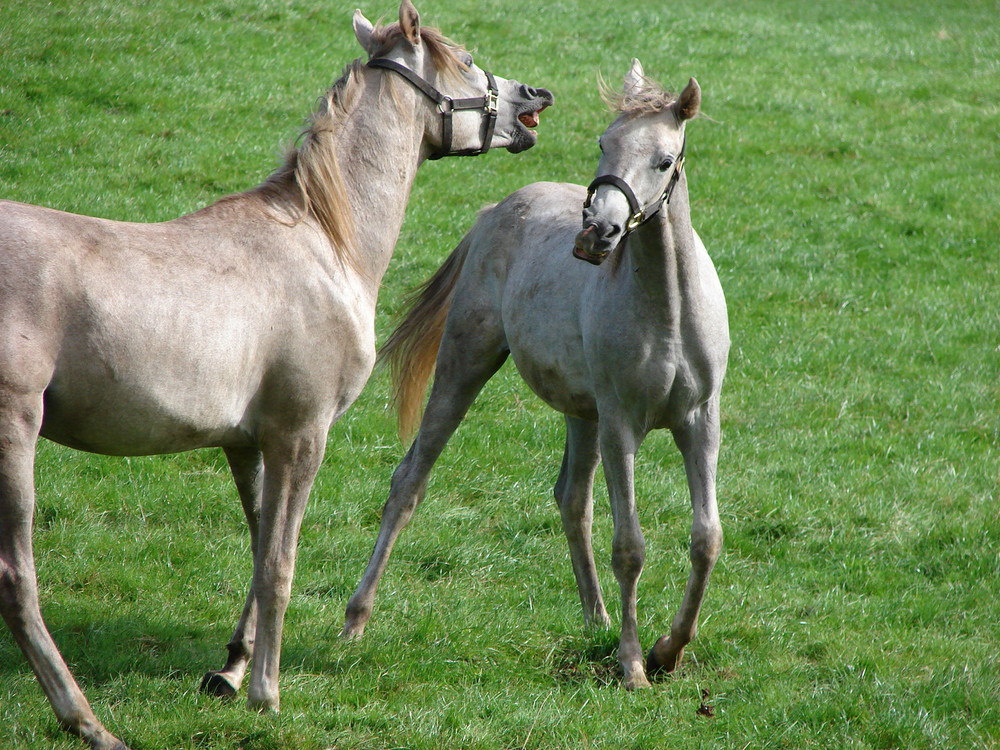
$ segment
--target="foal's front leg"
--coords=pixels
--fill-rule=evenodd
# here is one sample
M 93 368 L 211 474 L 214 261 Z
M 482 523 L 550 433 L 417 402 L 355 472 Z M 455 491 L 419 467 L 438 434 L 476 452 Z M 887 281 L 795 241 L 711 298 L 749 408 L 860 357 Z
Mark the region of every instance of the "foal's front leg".
M 265 469 L 251 594 L 256 599 L 257 617 L 254 656 L 248 693 L 248 707 L 262 711 L 279 709 L 279 687 L 280 651 L 284 617 L 290 597 L 299 532 L 307 500 L 325 450 L 326 430 L 318 430 L 305 434 L 272 438 L 266 441 L 263 451 Z
M 721 551 L 723 535 L 717 507 L 715 485 L 720 442 L 719 405 L 717 396 L 704 406 L 700 415 L 690 424 L 674 432 L 675 440 L 683 456 L 690 493 L 693 513 L 690 554 L 692 567 L 681 606 L 672 623 L 670 634 L 660 637 L 649 654 L 647 668 L 651 674 L 661 671 L 673 671 L 680 662 L 684 648 L 696 635 L 699 612 L 712 570 Z
M 614 526 L 612 546 L 612 566 L 620 588 L 622 605 L 622 622 L 618 658 L 623 670 L 623 684 L 626 689 L 637 689 L 649 686 L 644 667 L 638 633 L 637 614 L 637 585 L 644 563 L 645 545 L 636 509 L 634 490 L 634 457 L 642 436 L 629 428 L 622 420 L 607 418 L 602 414 L 599 427 L 601 452 L 611 503 Z
M 207 672 L 202 681 L 201 690 L 206 693 L 223 697 L 234 697 L 240 688 L 253 653 L 257 614 L 256 601 L 251 583 L 240 619 L 227 647 L 229 656 L 223 670 Z M 258 522 L 263 484 L 263 463 L 261 451 L 253 448 L 225 450 L 249 528 L 252 554 L 256 555 L 258 532 Z

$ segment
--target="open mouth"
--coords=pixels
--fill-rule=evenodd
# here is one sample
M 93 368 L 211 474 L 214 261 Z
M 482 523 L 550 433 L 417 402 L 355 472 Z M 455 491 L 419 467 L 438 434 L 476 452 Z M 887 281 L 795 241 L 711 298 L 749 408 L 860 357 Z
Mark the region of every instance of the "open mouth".
M 533 129 L 538 127 L 540 120 L 540 114 L 546 107 L 544 106 L 537 110 L 525 112 L 517 116 L 518 121 L 527 128 Z

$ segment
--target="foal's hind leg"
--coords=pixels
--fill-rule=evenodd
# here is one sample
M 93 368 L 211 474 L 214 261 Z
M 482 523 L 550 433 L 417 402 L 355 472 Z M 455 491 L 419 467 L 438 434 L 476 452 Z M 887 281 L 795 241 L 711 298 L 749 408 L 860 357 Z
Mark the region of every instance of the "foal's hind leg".
M 376 590 L 396 540 L 425 495 L 427 479 L 434 464 L 483 386 L 505 361 L 507 355 L 499 328 L 491 328 L 480 315 L 454 314 L 453 310 L 438 359 L 435 378 L 430 398 L 416 439 L 393 475 L 389 496 L 384 508 L 378 537 L 366 570 L 347 606 L 342 637 L 353 638 L 361 636 L 372 613 Z M 475 321 L 475 329 L 461 331 L 463 320 Z
M 41 398 L 26 398 L 0 387 L 0 613 L 31 666 L 62 727 L 86 740 L 96 750 L 127 750 L 123 743 L 105 730 L 95 716 L 48 633 L 40 612 L 31 538 L 34 501 L 33 468 L 35 445 L 40 425 L 42 409 Z
M 698 616 L 711 572 L 721 551 L 723 535 L 717 507 L 715 486 L 720 440 L 718 396 L 704 407 L 698 418 L 691 424 L 673 432 L 675 440 L 683 456 L 691 498 L 693 516 L 690 553 L 692 568 L 680 609 L 673 620 L 669 636 L 661 636 L 649 654 L 646 667 L 649 673 L 674 670 L 680 662 L 684 647 L 696 636 Z
M 251 585 L 248 593 L 243 611 L 234 633 L 227 647 L 229 656 L 223 670 L 207 672 L 202 681 L 201 690 L 206 693 L 223 697 L 234 697 L 240 688 L 253 653 L 257 614 L 256 601 Z M 263 482 L 262 452 L 253 448 L 227 449 L 225 451 L 249 527 L 252 554 L 256 554 L 258 531 L 258 521 Z
M 567 435 L 562 467 L 554 491 L 561 515 L 563 528 L 569 545 L 571 559 L 581 601 L 585 622 L 587 626 L 607 627 L 611 623 L 604 605 L 601 588 L 597 575 L 591 543 L 593 501 L 592 493 L 595 470 L 600 459 L 596 423 L 566 416 Z

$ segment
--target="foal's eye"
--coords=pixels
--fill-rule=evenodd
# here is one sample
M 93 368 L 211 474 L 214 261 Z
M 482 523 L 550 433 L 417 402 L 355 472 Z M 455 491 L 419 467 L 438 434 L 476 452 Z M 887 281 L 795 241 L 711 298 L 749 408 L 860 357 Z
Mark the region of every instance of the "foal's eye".
M 674 157 L 666 157 L 658 166 L 658 171 L 664 172 L 668 170 L 674 163 Z

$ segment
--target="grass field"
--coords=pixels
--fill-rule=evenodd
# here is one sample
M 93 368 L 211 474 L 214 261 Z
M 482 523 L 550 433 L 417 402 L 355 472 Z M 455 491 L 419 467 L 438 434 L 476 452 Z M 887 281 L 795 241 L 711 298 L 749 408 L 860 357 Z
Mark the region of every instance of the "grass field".
M 303 529 L 296 583 L 284 633 L 282 714 L 263 717 L 197 693 L 201 673 L 220 666 L 250 572 L 248 536 L 220 451 L 141 459 L 107 459 L 40 444 L 35 540 L 44 614 L 101 720 L 136 750 L 522 749 L 994 748 L 1000 745 L 1000 307 L 1000 32 L 995 1 L 819 3 L 794 0 L 542 4 L 513 0 L 422 2 L 423 20 L 473 48 L 484 67 L 557 92 L 534 151 L 428 163 L 422 170 L 380 302 L 379 337 L 384 339 L 405 290 L 424 279 L 459 240 L 477 209 L 536 179 L 589 182 L 598 158 L 595 139 L 611 120 L 597 93 L 597 75 L 618 82 L 633 55 L 672 89 L 697 76 L 708 117 L 689 126 L 687 165 L 695 223 L 717 264 L 729 302 L 734 345 L 723 400 L 724 440 L 718 490 L 727 542 L 708 594 L 700 632 L 681 671 L 636 694 L 619 688 L 614 657 L 617 633 L 585 632 L 552 492 L 562 448 L 562 420 L 529 392 L 509 366 L 489 385 L 438 465 L 428 498 L 398 547 L 364 641 L 337 640 L 346 603 L 373 543 L 391 472 L 402 455 L 381 374 L 334 430 Z M 120 220 L 170 219 L 265 178 L 320 94 L 358 52 L 349 26 L 354 4 L 251 0 L 23 1 L 0 5 L 0 196 Z M 650 436 L 637 462 L 637 488 L 648 549 L 639 609 L 644 646 L 668 629 L 687 574 L 688 501 L 680 461 L 668 434 Z M 82 745 L 60 731 L 28 667 L 6 631 L 0 633 L 0 748 L 68 750 Z M 606 493 L 599 489 L 595 547 L 600 562 L 611 558 Z M 397 6 L 385 0 L 365 13 L 393 19 Z M 604 566 L 605 591 L 616 620 L 614 578 Z M 714 716 L 697 714 L 706 690 Z

